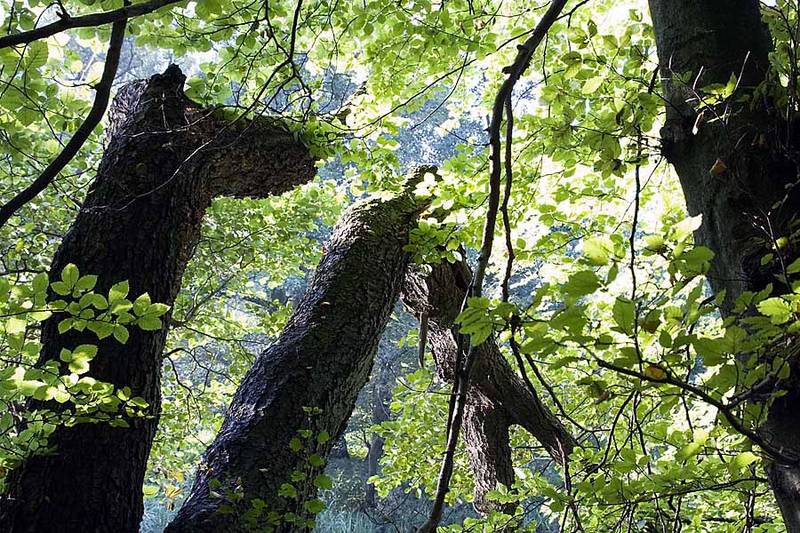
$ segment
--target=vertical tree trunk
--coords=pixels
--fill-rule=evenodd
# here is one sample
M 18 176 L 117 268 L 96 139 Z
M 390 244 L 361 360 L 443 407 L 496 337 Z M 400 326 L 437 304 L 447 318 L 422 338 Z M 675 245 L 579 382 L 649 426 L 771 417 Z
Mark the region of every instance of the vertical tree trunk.
M 310 424 L 304 407 L 320 408 L 322 413 L 312 419 L 313 438 L 325 432 L 330 438 L 317 444 L 316 455 L 325 458 L 335 440 L 341 434 L 354 407 L 359 392 L 368 379 L 379 340 L 399 293 L 409 258 L 403 248 L 408 242 L 409 233 L 423 206 L 409 190 L 392 199 L 362 202 L 349 209 L 337 225 L 307 291 L 278 340 L 260 355 L 240 386 L 228 410 L 221 430 L 205 454 L 189 497 L 167 530 L 171 533 L 233 531 L 243 528 L 243 514 L 254 505 L 263 505 L 264 513 L 256 518 L 263 521 L 269 511 L 282 514 L 303 509 L 303 503 L 313 496 L 316 487 L 307 484 L 296 500 L 278 495 L 281 485 L 292 482 L 292 472 L 302 471 L 312 480 L 322 465 L 308 467 L 305 454 L 292 449 L 289 442 Z M 234 512 L 219 512 L 223 504 L 232 505 Z
M 378 378 L 374 388 L 372 402 L 372 423 L 377 425 L 389 420 L 389 402 L 391 398 L 391 389 L 389 381 L 389 373 L 386 364 L 382 364 Z M 376 476 L 379 472 L 379 461 L 383 454 L 384 438 L 376 433 L 372 433 L 367 458 L 367 473 L 368 477 Z M 375 508 L 377 503 L 377 497 L 375 487 L 373 483 L 367 482 L 365 493 L 365 504 L 371 508 Z
M 567 430 L 540 400 L 535 391 L 528 388 L 509 365 L 492 338 L 478 346 L 464 418 L 464 439 L 475 480 L 475 507 L 485 513 L 493 508 L 494 504 L 486 499 L 486 493 L 496 488 L 497 484 L 512 485 L 514 477 L 508 431 L 512 424 L 520 425 L 539 441 L 558 463 L 563 464 L 577 443 Z M 452 383 L 457 354 L 455 321 L 471 279 L 471 272 L 464 262 L 454 264 L 444 263 L 435 266 L 429 275 L 414 270 L 408 274 L 403 288 L 402 301 L 418 315 L 428 314 L 428 331 L 427 340 L 434 357 L 437 373 L 441 379 Z
M 202 216 L 215 195 L 262 197 L 283 192 L 314 177 L 314 161 L 306 148 L 277 125 L 266 121 L 232 123 L 219 118 L 214 110 L 200 108 L 183 95 L 184 74 L 174 64 L 164 74 L 121 88 L 111 111 L 110 142 L 86 201 L 54 257 L 50 276 L 55 279 L 66 264 L 75 263 L 83 274 L 98 274 L 97 292 L 104 293 L 115 283 L 128 279 L 132 296 L 147 292 L 153 301 L 172 305 L 180 287 L 182 273 L 199 238 Z M 10 476 L 10 493 L 3 497 L 0 513 L 0 530 L 18 532 L 79 531 L 136 532 L 143 512 L 142 485 L 150 449 L 159 418 L 161 355 L 168 329 L 169 313 L 159 331 L 145 331 L 131 326 L 129 339 L 123 346 L 111 337 L 98 342 L 93 333 L 70 331 L 60 336 L 56 327 L 62 317 L 54 316 L 43 324 L 41 361 L 58 359 L 60 351 L 83 343 L 98 344 L 99 353 L 91 363 L 90 376 L 120 388 L 127 387 L 148 402 L 150 417 L 129 420 L 130 428 L 116 428 L 104 423 L 60 427 L 51 438 L 55 454 L 32 457 Z
M 761 20 L 758 0 L 649 0 L 668 105 L 662 136 L 664 154 L 678 172 L 690 215 L 703 214 L 703 222 L 696 234 L 696 242 L 712 249 L 716 254 L 708 277 L 714 291 L 727 291 L 722 313 L 729 314 L 734 301 L 744 290 L 759 291 L 771 282 L 777 286 L 776 292 L 786 292 L 773 275 L 780 273 L 773 266 L 761 267 L 760 258 L 773 249 L 774 239 L 791 235 L 788 222 L 799 213 L 797 192 L 787 192 L 787 187 L 797 181 L 798 169 L 790 159 L 797 154 L 789 127 L 765 99 L 743 104 L 731 103 L 730 114 L 722 120 L 706 123 L 708 116 L 699 116 L 686 101 L 693 97 L 693 91 L 713 83 L 727 83 L 732 73 L 738 77 L 740 93 L 751 94 L 751 89 L 766 79 L 771 40 Z M 800 453 L 800 427 L 797 423 L 800 393 L 796 376 L 789 385 L 788 394 L 775 401 L 760 431 L 769 442 L 794 454 Z M 798 467 L 774 464 L 767 468 L 771 485 L 789 531 L 800 531 L 800 471 Z M 786 265 L 797 257 L 798 243 L 792 242 L 782 251 Z M 688 85 L 677 80 L 675 74 L 691 73 Z M 725 165 L 710 172 L 718 161 Z M 796 360 L 792 365 L 793 375 L 798 371 Z

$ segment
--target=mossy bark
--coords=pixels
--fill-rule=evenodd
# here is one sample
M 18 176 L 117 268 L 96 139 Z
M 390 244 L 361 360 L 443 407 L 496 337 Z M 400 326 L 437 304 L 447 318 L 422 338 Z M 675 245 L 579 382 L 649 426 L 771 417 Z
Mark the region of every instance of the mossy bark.
M 228 409 L 222 428 L 202 459 L 191 494 L 167 529 L 169 533 L 235 531 L 244 530 L 243 515 L 256 501 L 263 502 L 265 512 L 275 512 L 284 517 L 289 512 L 302 512 L 304 503 L 314 496 L 315 488 L 307 483 L 297 499 L 279 497 L 280 485 L 291 482 L 292 472 L 302 471 L 312 479 L 321 468 L 308 468 L 306 454 L 293 451 L 289 442 L 302 430 L 310 428 L 315 436 L 325 432 L 330 439 L 317 445 L 316 454 L 324 458 L 344 430 L 360 391 L 369 377 L 379 340 L 398 297 L 409 259 L 404 247 L 408 242 L 409 234 L 423 206 L 409 191 L 388 200 L 375 199 L 356 204 L 343 215 L 326 246 L 326 251 L 303 298 L 277 341 L 260 355 L 238 389 Z M 309 417 L 303 407 L 320 408 L 320 415 Z M 232 506 L 234 512 L 219 512 L 222 505 Z

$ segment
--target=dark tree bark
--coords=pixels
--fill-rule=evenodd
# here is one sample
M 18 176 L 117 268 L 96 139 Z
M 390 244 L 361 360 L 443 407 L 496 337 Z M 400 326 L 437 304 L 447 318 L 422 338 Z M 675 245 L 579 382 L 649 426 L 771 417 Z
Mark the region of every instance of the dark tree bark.
M 200 108 L 183 95 L 184 74 L 174 64 L 163 74 L 122 88 L 111 111 L 110 140 L 88 197 L 52 261 L 52 277 L 57 278 L 64 265 L 75 262 L 82 274 L 98 274 L 97 292 L 104 293 L 116 282 L 129 280 L 131 296 L 148 292 L 153 302 L 173 304 L 181 283 L 181 276 L 199 238 L 202 217 L 214 196 L 257 197 L 279 194 L 314 177 L 314 160 L 306 148 L 276 124 L 266 120 L 230 122 L 218 116 L 217 111 Z M 10 493 L 4 498 L 0 515 L 0 530 L 18 532 L 80 531 L 137 532 L 143 511 L 142 486 L 148 456 L 159 418 L 161 356 L 170 321 L 167 313 L 160 331 L 145 331 L 132 326 L 127 344 L 120 344 L 110 337 L 99 342 L 93 333 L 70 331 L 61 336 L 57 331 L 58 315 L 43 323 L 41 360 L 58 359 L 60 350 L 84 343 L 99 344 L 98 356 L 91 362 L 90 376 L 121 388 L 126 386 L 149 403 L 150 417 L 129 420 L 130 428 L 116 428 L 104 423 L 60 427 L 51 438 L 55 454 L 30 458 L 10 476 Z
M 496 488 L 498 482 L 510 486 L 514 480 L 514 476 L 508 432 L 511 425 L 520 425 L 537 439 L 558 463 L 563 464 L 577 443 L 570 433 L 540 400 L 535 391 L 527 387 L 507 362 L 494 340 L 490 339 L 478 346 L 465 410 L 464 429 L 465 442 L 475 480 L 475 507 L 482 511 L 491 510 L 494 504 L 485 498 L 487 492 Z M 432 351 L 438 376 L 446 382 L 453 382 L 457 352 L 455 319 L 458 315 L 471 279 L 471 272 L 464 262 L 454 264 L 444 263 L 435 266 L 429 275 L 414 270 L 407 275 L 402 294 L 402 301 L 418 315 L 427 312 L 428 320 L 427 342 Z
M 402 249 L 408 242 L 409 233 L 424 205 L 409 190 L 392 199 L 362 202 L 349 209 L 337 225 L 308 289 L 278 340 L 259 356 L 237 391 L 218 436 L 205 453 L 190 495 L 168 529 L 168 533 L 229 531 L 242 529 L 240 508 L 233 513 L 222 513 L 217 510 L 228 498 L 214 497 L 211 487 L 221 484 L 214 492 L 224 495 L 238 491 L 244 510 L 257 498 L 265 502 L 267 511 L 290 510 L 312 496 L 315 488 L 309 487 L 298 503 L 285 500 L 278 495 L 279 487 L 289 481 L 292 471 L 305 469 L 304 458 L 290 449 L 290 440 L 309 424 L 303 407 L 315 407 L 323 410 L 313 421 L 314 433 L 327 432 L 332 438 L 318 447 L 317 454 L 325 458 L 335 439 L 341 435 L 354 407 L 359 392 L 368 379 L 379 340 L 398 296 L 410 256 Z
M 706 122 L 711 116 L 698 116 L 687 101 L 693 97 L 693 86 L 698 89 L 713 83 L 727 83 L 732 73 L 739 78 L 739 94 L 752 94 L 752 89 L 767 78 L 770 37 L 761 20 L 758 0 L 649 0 L 668 105 L 665 127 L 662 131 L 663 152 L 679 175 L 690 215 L 703 214 L 703 224 L 696 233 L 696 241 L 717 253 L 708 276 L 714 292 L 727 291 L 722 313 L 730 314 L 734 300 L 744 291 L 759 291 L 772 282 L 778 292 L 787 292 L 774 274 L 780 274 L 780 268 L 760 266 L 760 258 L 773 249 L 774 239 L 791 235 L 789 223 L 798 213 L 798 195 L 790 189 L 798 180 L 797 155 L 792 124 L 788 124 L 763 96 L 745 104 L 731 103 L 730 113 L 721 120 Z M 800 408 L 800 389 L 797 378 L 793 376 L 786 395 L 775 401 L 760 432 L 769 443 L 800 458 L 800 426 L 795 415 Z M 795 465 L 772 464 L 767 469 L 771 485 L 789 531 L 800 531 L 800 469 Z M 797 257 L 798 242 L 792 242 L 780 252 L 786 265 Z M 688 85 L 677 80 L 674 74 L 691 73 Z M 792 361 L 792 375 L 798 372 L 797 361 Z
M 372 423 L 377 425 L 389 420 L 389 405 L 392 391 L 387 364 L 383 364 L 380 368 L 378 379 L 374 386 L 372 401 Z M 379 472 L 379 461 L 383 454 L 384 438 L 376 433 L 372 433 L 367 456 L 367 477 L 377 476 Z M 371 508 L 375 508 L 377 503 L 377 496 L 374 484 L 367 482 L 365 493 L 365 504 Z
M 499 504 L 486 498 L 488 492 L 499 488 L 498 483 L 510 488 L 515 480 L 509 434 L 510 428 L 513 423 L 504 407 L 478 391 L 470 392 L 464 414 L 463 428 L 464 432 L 464 441 L 467 451 L 475 485 L 474 494 L 474 507 L 485 514 L 492 510 L 498 510 L 513 514 L 516 504 Z

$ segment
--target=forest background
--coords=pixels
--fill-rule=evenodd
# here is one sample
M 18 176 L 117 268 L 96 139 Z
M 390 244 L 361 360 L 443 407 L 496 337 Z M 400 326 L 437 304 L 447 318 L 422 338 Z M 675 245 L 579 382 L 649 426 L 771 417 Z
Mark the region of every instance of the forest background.
M 5 494 L 0 522 L 16 532 L 50 527 L 42 501 L 71 508 L 66 517 L 150 532 L 200 527 L 190 521 L 207 507 L 237 524 L 232 530 L 406 531 L 441 524 L 442 530 L 619 531 L 800 531 L 800 481 L 795 338 L 800 316 L 795 147 L 800 6 L 787 1 L 591 1 L 541 3 L 454 0 L 253 2 L 241 0 L 24 2 L 0 4 L 0 155 L 0 338 L 0 487 Z M 275 376 L 296 372 L 278 353 L 305 314 L 315 314 L 341 277 L 347 300 L 330 314 L 365 322 L 338 329 L 334 343 L 358 359 L 339 358 L 327 381 L 309 371 L 293 391 Z M 263 408 L 287 423 L 266 426 L 277 444 L 254 430 L 258 450 L 282 450 L 287 474 L 253 458 L 267 480 L 248 479 L 245 467 L 212 462 L 235 429 L 236 408 L 256 389 L 277 391 L 289 399 Z M 297 365 L 313 365 L 336 351 L 323 341 L 298 349 Z M 125 510 L 114 516 L 95 499 L 111 493 Z M 361 241 L 371 243 L 360 259 L 361 271 L 345 258 Z M 142 468 L 115 477 L 128 452 Z

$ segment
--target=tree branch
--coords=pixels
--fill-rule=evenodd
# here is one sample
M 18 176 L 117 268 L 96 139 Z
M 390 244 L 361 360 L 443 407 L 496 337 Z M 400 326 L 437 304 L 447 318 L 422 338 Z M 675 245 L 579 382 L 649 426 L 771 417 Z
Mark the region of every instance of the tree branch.
M 756 432 L 746 427 L 743 422 L 732 413 L 731 406 L 722 401 L 715 398 L 701 389 L 671 376 L 668 371 L 664 368 L 665 375 L 664 379 L 657 379 L 642 373 L 612 364 L 602 359 L 595 357 L 596 362 L 600 367 L 647 382 L 672 385 L 695 396 L 704 402 L 716 408 L 733 428 L 737 432 L 746 437 L 760 447 L 774 459 L 782 464 L 791 465 L 796 465 L 800 460 L 792 455 L 788 455 L 781 449 L 777 448 L 763 438 Z
M 152 0 L 143 3 L 127 6 L 114 10 L 75 17 L 71 17 L 63 12 L 59 14 L 60 18 L 58 21 L 27 31 L 8 35 L 0 38 L 0 49 L 22 44 L 27 44 L 62 32 L 70 29 L 100 26 L 106 24 L 126 21 L 131 18 L 150 13 L 168 5 L 177 3 L 184 0 Z
M 502 163 L 500 130 L 502 123 L 506 101 L 510 99 L 515 85 L 527 69 L 535 51 L 564 8 L 568 0 L 553 0 L 549 7 L 528 39 L 518 47 L 518 53 L 512 65 L 502 70 L 508 74 L 495 98 L 490 126 L 491 167 L 488 209 L 483 233 L 481 249 L 474 276 L 467 297 L 481 297 L 483 283 L 492 251 L 496 223 L 500 202 Z M 473 347 L 470 343 L 464 356 L 459 352 L 448 420 L 447 445 L 439 476 L 433 506 L 428 520 L 418 529 L 419 533 L 431 533 L 435 531 L 441 519 L 454 463 L 455 452 L 462 423 L 471 370 L 474 360 Z
M 113 23 L 110 41 L 103 73 L 100 81 L 95 88 L 96 94 L 92 107 L 83 122 L 59 154 L 30 185 L 12 198 L 0 208 L 0 229 L 23 206 L 45 189 L 74 157 L 82 147 L 92 132 L 101 120 L 108 106 L 113 82 L 118 68 L 127 20 L 123 19 Z

